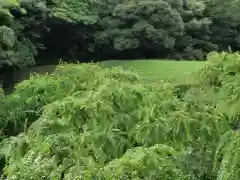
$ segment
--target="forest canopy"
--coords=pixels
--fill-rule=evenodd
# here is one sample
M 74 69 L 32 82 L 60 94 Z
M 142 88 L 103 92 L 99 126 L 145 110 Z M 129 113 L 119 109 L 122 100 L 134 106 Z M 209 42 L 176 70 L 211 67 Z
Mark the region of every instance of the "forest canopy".
M 228 50 L 237 51 L 240 45 L 239 25 L 240 17 L 239 8 L 239 1 L 205 0 L 200 1 L 194 0 L 132 0 L 128 1 L 120 0 L 106 0 L 102 1 L 86 0 L 64 0 L 60 1 L 48 0 L 0 0 L 0 16 L 1 22 L 0 30 L 1 36 L 0 40 L 1 44 L 0 64 L 16 65 L 20 67 L 36 64 L 48 64 L 55 63 L 54 59 L 64 58 L 67 59 L 76 59 L 80 61 L 89 61 L 93 60 L 97 61 L 110 59 L 139 58 L 159 58 L 199 60 L 203 60 L 209 52 Z

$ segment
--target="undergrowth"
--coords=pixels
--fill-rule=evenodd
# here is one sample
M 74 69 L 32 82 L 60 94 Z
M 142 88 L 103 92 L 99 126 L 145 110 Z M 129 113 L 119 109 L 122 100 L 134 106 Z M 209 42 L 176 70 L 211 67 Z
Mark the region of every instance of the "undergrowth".
M 195 75 L 198 79 L 197 86 L 189 86 L 182 91 L 180 96 L 176 92 L 176 86 L 160 80 L 157 85 L 141 81 L 141 77 L 130 71 L 125 71 L 120 68 L 105 69 L 97 65 L 90 64 L 72 65 L 60 65 L 52 75 L 33 75 L 30 80 L 25 81 L 17 85 L 13 94 L 6 96 L 2 95 L 0 101 L 2 102 L 0 114 L 2 129 L 1 137 L 5 137 L 1 143 L 0 154 L 6 162 L 3 172 L 2 179 L 10 180 L 15 179 L 78 180 L 76 179 L 90 180 L 94 179 L 101 180 L 148 180 L 238 180 L 240 176 L 240 141 L 239 110 L 238 106 L 239 96 L 240 54 L 213 53 L 208 56 L 208 61 L 205 67 Z

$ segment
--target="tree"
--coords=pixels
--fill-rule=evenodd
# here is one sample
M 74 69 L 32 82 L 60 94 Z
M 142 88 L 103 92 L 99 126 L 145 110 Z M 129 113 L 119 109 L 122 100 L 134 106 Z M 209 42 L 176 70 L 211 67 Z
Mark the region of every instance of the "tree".
M 174 6 L 165 1 L 159 0 L 155 1 L 133 0 L 131 1 L 126 1 L 117 5 L 113 10 L 112 14 L 108 16 L 102 18 L 99 23 L 103 30 L 96 33 L 95 38 L 95 42 L 97 45 L 96 50 L 104 53 L 108 51 L 113 51 L 122 53 L 129 52 L 135 52 L 142 55 L 146 53 L 158 54 L 160 56 L 164 56 L 173 50 L 175 44 L 176 38 L 182 36 L 184 29 L 184 24 L 182 19 L 178 10 L 181 4 L 175 2 Z
M 28 56 L 28 60 L 21 61 L 17 60 L 10 60 L 20 65 L 32 65 L 37 56 L 37 64 L 57 64 L 59 58 L 70 59 L 77 59 L 83 61 L 110 59 L 142 58 L 146 57 L 178 59 L 194 59 L 203 60 L 210 51 L 226 50 L 229 45 L 233 50 L 237 50 L 240 41 L 239 30 L 238 1 L 231 1 L 231 3 L 222 2 L 221 0 L 210 1 L 182 0 L 133 0 L 129 1 L 119 0 L 106 0 L 102 1 L 86 0 L 82 1 L 78 0 L 74 1 L 66 0 L 59 1 L 47 0 L 21 0 L 20 2 L 10 1 L 3 1 L 3 13 L 0 17 L 5 20 L 0 23 L 12 29 L 16 37 L 16 44 L 29 44 L 23 49 L 30 52 Z M 20 45 L 16 45 L 13 51 L 21 51 Z M 224 13 L 220 13 L 225 6 L 227 11 Z M 226 32 L 221 30 L 226 28 Z M 52 60 L 57 58 L 57 62 Z M 15 3 L 14 7 L 11 6 Z
M 238 0 L 232 0 L 228 1 L 220 0 L 203 0 L 206 4 L 207 9 L 206 14 L 212 21 L 211 30 L 214 35 L 211 37 L 210 41 L 219 45 L 221 50 L 229 51 L 228 50 L 230 45 L 233 51 L 237 51 L 239 49 L 240 45 L 240 38 L 239 34 L 240 28 L 239 23 L 240 25 L 240 12 L 239 14 L 240 6 L 240 1 Z
M 18 1 L 14 0 L 10 0 L 6 1 L 0 1 L 0 13 L 1 11 L 0 17 L 1 17 L 3 21 L 1 21 L 0 32 L 1 35 L 0 40 L 0 65 L 19 66 L 31 65 L 34 64 L 34 57 L 33 57 L 36 53 L 36 51 L 34 51 L 34 47 L 28 39 L 21 34 L 22 27 L 23 26 L 16 21 L 15 20 L 15 16 L 26 13 L 25 9 L 20 8 L 20 4 Z M 20 13 L 15 13 L 18 11 Z

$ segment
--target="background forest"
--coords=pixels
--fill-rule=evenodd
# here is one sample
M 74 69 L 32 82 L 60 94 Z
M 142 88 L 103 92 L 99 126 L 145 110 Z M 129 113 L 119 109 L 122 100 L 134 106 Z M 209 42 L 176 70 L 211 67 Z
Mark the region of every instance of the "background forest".
M 22 66 L 37 64 L 58 64 L 59 59 L 70 60 L 77 60 L 81 62 L 114 59 L 149 58 L 188 59 L 204 60 L 208 52 L 215 51 L 230 50 L 237 51 L 240 45 L 240 36 L 239 32 L 240 24 L 239 1 L 233 0 L 226 1 L 222 0 L 205 0 L 201 1 L 191 0 L 104 0 L 100 1 L 94 0 L 18 0 L 0 0 L 1 13 L 0 17 L 1 47 L 1 64 L 11 64 Z

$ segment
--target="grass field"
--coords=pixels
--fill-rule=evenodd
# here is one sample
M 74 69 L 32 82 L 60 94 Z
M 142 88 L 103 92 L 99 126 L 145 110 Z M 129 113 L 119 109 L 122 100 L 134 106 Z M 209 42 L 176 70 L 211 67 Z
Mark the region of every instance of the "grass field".
M 181 84 L 185 82 L 188 77 L 191 77 L 191 73 L 194 73 L 204 65 L 204 62 L 200 61 L 182 61 L 160 60 L 112 60 L 110 61 L 104 61 L 100 63 L 101 65 L 102 63 L 103 67 L 111 68 L 110 67 L 120 66 L 126 69 L 132 68 L 140 74 L 142 79 L 148 81 L 154 82 L 158 82 L 160 80 L 165 80 L 169 81 L 173 83 Z M 18 83 L 24 80 L 29 79 L 30 73 L 40 73 L 38 74 L 52 73 L 56 67 L 56 65 L 48 65 L 44 66 L 40 66 L 32 67 L 28 69 L 24 69 L 20 70 L 15 73 L 14 74 L 14 83 Z
M 111 61 L 106 61 L 102 62 L 103 66 L 105 67 L 109 67 L 120 66 L 124 68 L 125 69 L 133 68 L 134 69 L 147 80 L 149 80 L 157 82 L 159 80 L 165 80 L 170 81 L 174 83 L 180 84 L 186 81 L 186 79 L 191 79 L 191 73 L 194 73 L 204 65 L 204 62 L 200 61 L 183 61 L 157 60 L 113 60 Z

